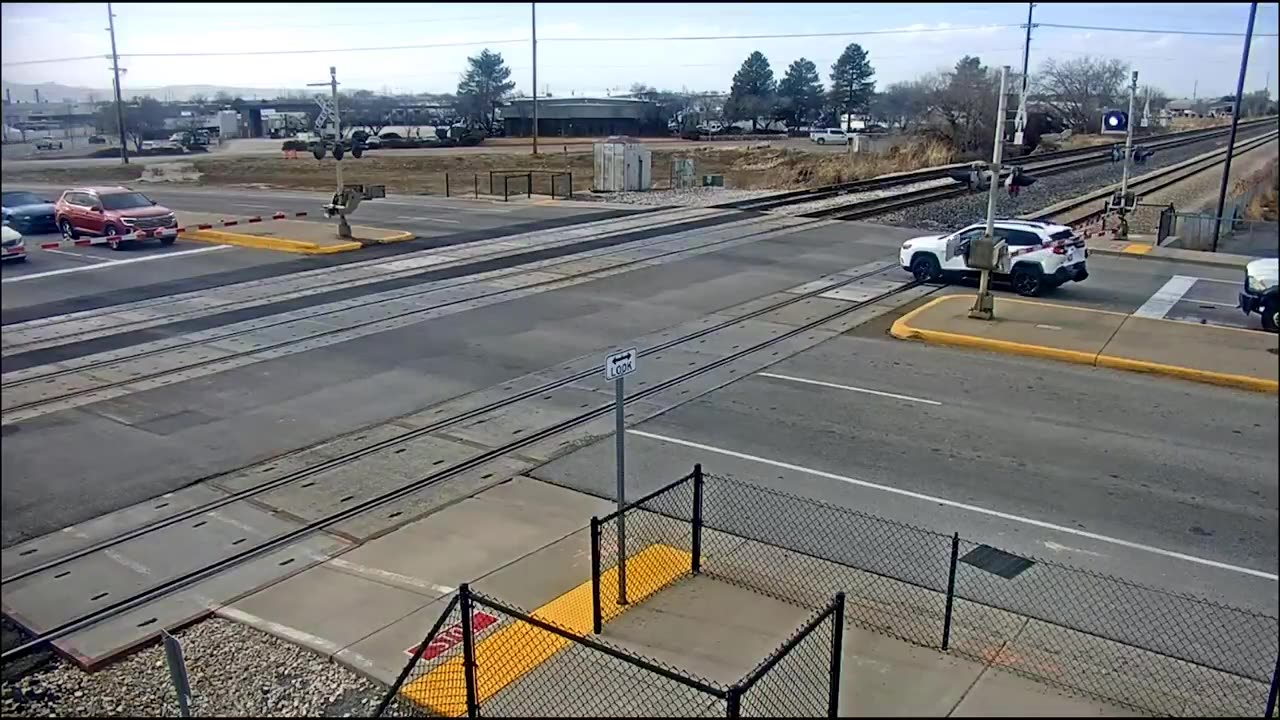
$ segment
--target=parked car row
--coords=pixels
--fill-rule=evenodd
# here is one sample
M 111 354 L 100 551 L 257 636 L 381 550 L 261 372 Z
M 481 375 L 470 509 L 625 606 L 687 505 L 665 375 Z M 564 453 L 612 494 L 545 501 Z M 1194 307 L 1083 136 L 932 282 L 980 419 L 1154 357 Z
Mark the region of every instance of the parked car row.
M 4 231 L 1 257 L 5 260 L 26 260 L 24 235 L 42 235 L 58 232 L 67 240 L 76 240 L 83 236 L 113 237 L 130 235 L 139 231 L 176 229 L 178 225 L 175 213 L 139 192 L 121 186 L 72 188 L 64 191 L 56 202 L 27 191 L 6 191 L 0 194 Z M 111 240 L 106 244 L 115 251 L 127 244 L 141 242 L 149 238 L 130 240 Z M 172 245 L 177 235 L 172 233 L 165 236 L 152 237 L 162 245 Z

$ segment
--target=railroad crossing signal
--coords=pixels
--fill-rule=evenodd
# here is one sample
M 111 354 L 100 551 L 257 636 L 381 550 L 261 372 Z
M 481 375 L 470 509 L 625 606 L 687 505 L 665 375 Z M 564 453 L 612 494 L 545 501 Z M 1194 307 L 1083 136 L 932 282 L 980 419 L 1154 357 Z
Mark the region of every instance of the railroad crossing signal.
M 1102 117 L 1101 132 L 1104 134 L 1126 134 L 1128 130 L 1129 117 L 1127 112 L 1119 110 L 1110 110 L 1105 112 Z

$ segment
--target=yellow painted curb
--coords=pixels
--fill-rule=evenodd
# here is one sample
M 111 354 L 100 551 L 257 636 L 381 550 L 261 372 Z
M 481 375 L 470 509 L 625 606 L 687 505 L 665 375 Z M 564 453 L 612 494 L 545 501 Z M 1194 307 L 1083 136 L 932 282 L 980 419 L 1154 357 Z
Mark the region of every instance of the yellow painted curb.
M 368 240 L 363 243 L 367 245 L 374 244 L 391 244 L 411 240 L 417 237 L 413 232 L 400 232 L 388 237 L 375 240 Z
M 1280 391 L 1280 382 L 1255 377 L 1210 371 L 1099 354 L 1096 361 L 1097 366 L 1130 371 L 1170 376 L 1192 381 L 1260 392 L 1275 393 Z
M 226 232 L 214 230 L 191 230 L 180 233 L 180 237 L 199 242 L 233 245 L 245 247 L 303 254 L 330 254 L 358 250 L 363 246 L 358 242 L 345 242 L 332 245 L 324 245 L 302 241 Z
M 1131 243 L 1119 251 L 1123 254 L 1144 255 L 1151 253 L 1153 249 L 1153 245 L 1142 243 Z
M 1168 376 L 1203 383 L 1269 393 L 1280 392 L 1280 382 L 1257 377 L 1224 373 L 1126 358 L 1098 353 L 1092 353 L 985 338 L 977 336 L 915 328 L 909 324 L 915 316 L 943 302 L 957 298 L 969 298 L 963 295 L 946 295 L 930 301 L 897 319 L 891 327 L 890 334 L 898 339 L 922 341 L 928 343 L 1041 358 L 1114 369 Z M 1004 299 L 1000 302 L 1023 302 L 1027 304 L 1045 304 Z

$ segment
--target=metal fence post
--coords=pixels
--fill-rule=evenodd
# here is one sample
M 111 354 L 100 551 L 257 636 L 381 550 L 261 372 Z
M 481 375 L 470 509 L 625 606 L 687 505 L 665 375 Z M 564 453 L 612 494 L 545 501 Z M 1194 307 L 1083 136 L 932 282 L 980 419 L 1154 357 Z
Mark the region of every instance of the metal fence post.
M 446 197 L 450 197 L 450 177 L 448 171 L 445 174 L 445 183 Z
M 573 189 L 573 176 L 572 172 L 568 172 L 568 186 L 566 195 L 566 199 L 572 199 L 574 190 Z
M 726 696 L 726 718 L 740 718 L 740 712 L 741 689 L 736 685 L 728 689 Z
M 703 520 L 703 476 L 701 464 L 699 463 L 694 466 L 693 473 L 694 491 L 692 521 L 692 562 L 691 573 L 696 575 L 701 573 L 701 555 Z
M 593 632 L 599 635 L 602 631 L 601 583 L 600 576 L 601 561 L 600 554 L 600 525 L 597 516 L 592 516 L 590 526 L 591 561 L 592 602 L 593 622 Z
M 837 592 L 835 598 L 835 608 L 833 618 L 832 654 L 829 684 L 828 717 L 838 717 L 838 713 L 844 624 L 845 592 Z
M 1277 696 L 1280 691 L 1280 654 L 1278 654 L 1276 664 L 1269 691 L 1264 717 L 1268 718 L 1272 717 L 1276 709 L 1277 700 Z
M 459 586 L 458 590 L 460 601 L 464 678 L 466 693 L 467 713 L 469 718 L 477 718 L 479 713 L 476 688 L 474 642 L 472 623 L 472 600 L 468 584 L 464 583 Z
M 957 532 L 953 535 L 950 559 L 950 565 L 945 608 L 943 633 L 941 647 L 944 651 L 949 649 L 949 645 L 956 575 L 958 559 L 959 539 Z
M 531 199 L 532 195 L 532 172 L 526 174 L 526 180 L 527 198 Z
M 509 201 L 509 182 L 510 176 L 504 175 L 504 202 Z
M 474 186 L 473 185 L 474 193 L 474 197 L 478 200 L 478 174 L 473 174 L 473 178 Z

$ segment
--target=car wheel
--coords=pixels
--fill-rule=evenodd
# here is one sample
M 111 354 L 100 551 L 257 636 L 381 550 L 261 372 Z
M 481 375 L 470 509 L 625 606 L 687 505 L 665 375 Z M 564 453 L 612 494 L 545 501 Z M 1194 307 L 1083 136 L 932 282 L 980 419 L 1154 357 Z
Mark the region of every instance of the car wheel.
M 1280 332 L 1280 297 L 1273 296 L 1268 300 L 1264 302 L 1262 309 L 1262 325 L 1265 330 L 1272 332 Z
M 1016 293 L 1023 296 L 1034 297 L 1040 295 L 1045 289 L 1043 274 L 1039 269 L 1026 265 L 1014 267 L 1010 277 L 1010 281 Z
M 915 279 L 920 282 L 928 282 L 939 278 L 941 274 L 941 269 L 937 259 L 932 254 L 920 253 L 913 257 L 910 267 L 910 270 Z
M 109 224 L 104 227 L 104 236 L 109 237 L 117 235 L 118 233 L 114 225 Z M 107 243 L 110 248 L 117 251 L 122 249 L 123 243 L 118 239 L 114 240 L 111 240 Z
M 160 237 L 160 244 L 166 246 L 173 245 L 176 240 L 176 236 L 170 236 L 166 237 Z
M 78 234 L 68 219 L 64 218 L 59 224 L 62 236 L 66 240 L 74 240 L 78 239 Z
M 818 138 L 816 142 L 820 145 L 825 145 L 825 138 Z

